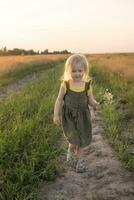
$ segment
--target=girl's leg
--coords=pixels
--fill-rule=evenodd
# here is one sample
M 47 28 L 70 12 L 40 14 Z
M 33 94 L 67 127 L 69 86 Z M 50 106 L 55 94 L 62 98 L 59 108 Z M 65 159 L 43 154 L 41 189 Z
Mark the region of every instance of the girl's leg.
M 77 158 L 80 159 L 83 155 L 83 150 L 80 146 L 76 145 L 76 147 L 75 151 L 76 149 L 75 153 Z
M 77 145 L 76 150 L 76 154 L 78 161 L 76 167 L 76 172 L 81 173 L 85 171 L 86 170 L 85 161 L 82 157 L 83 157 L 83 148 L 81 148 L 81 147 Z
M 74 144 L 69 143 L 68 147 L 67 156 L 67 161 L 72 160 L 72 158 L 73 158 L 75 153 L 76 145 Z
M 75 153 L 76 145 L 74 144 L 69 143 L 68 149 L 73 153 Z

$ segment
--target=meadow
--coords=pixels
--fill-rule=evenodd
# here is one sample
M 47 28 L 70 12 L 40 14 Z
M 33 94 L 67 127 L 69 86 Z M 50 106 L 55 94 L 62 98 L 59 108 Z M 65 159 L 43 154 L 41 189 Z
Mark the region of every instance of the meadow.
M 60 174 L 61 170 L 58 160 L 59 156 L 64 149 L 60 141 L 62 137 L 62 132 L 61 127 L 56 127 L 53 123 L 53 113 L 54 105 L 58 92 L 60 84 L 60 76 L 63 74 L 65 57 L 60 58 L 60 61 L 55 55 L 55 60 L 49 60 L 50 65 L 55 67 L 50 67 L 50 69 L 39 75 L 38 79 L 35 79 L 17 94 L 11 94 L 4 102 L 0 102 L 0 199 L 3 200 L 7 199 L 14 200 L 32 200 L 36 199 L 38 185 L 41 180 L 53 180 Z M 94 94 L 98 101 L 102 102 L 101 114 L 105 127 L 105 133 L 118 156 L 123 162 L 124 166 L 129 170 L 134 170 L 134 158 L 131 151 L 134 143 L 134 126 L 133 122 L 134 114 L 134 94 L 133 79 L 128 78 L 128 74 L 125 74 L 125 66 L 131 69 L 133 67 L 128 66 L 129 60 L 134 60 L 134 56 L 130 55 L 116 55 L 111 54 L 107 55 L 87 55 L 90 62 L 90 74 L 93 79 L 93 84 Z M 24 63 L 25 72 L 32 73 L 35 65 L 38 72 L 45 68 L 40 67 L 40 58 L 38 61 L 27 61 L 26 66 Z M 113 95 L 113 101 L 105 101 L 104 96 L 106 92 L 107 88 Z M 2 78 L 7 74 L 9 75 L 18 72 L 22 72 L 22 67 L 18 68 L 14 68 L 13 73 L 7 72 L 9 73 L 4 72 Z M 123 72 L 123 76 L 120 70 L 120 65 L 124 65 Z M 119 59 L 119 69 L 117 64 L 113 71 L 114 61 L 116 65 Z M 43 62 L 43 67 L 47 66 L 48 62 L 44 66 L 45 58 Z M 16 78 L 20 78 L 19 77 L 16 73 Z M 39 60 L 39 69 L 38 66 L 38 62 Z M 31 62 L 34 62 L 33 66 Z M 31 70 L 25 70 L 29 68 Z
M 49 54 L 51 55 L 43 55 L 25 56 L 0 56 L 0 89 L 4 86 L 12 83 L 15 81 L 33 73 L 36 72 L 53 67 L 54 65 L 55 64 L 61 61 L 64 61 L 67 56 L 68 55 L 63 54 L 57 55 L 53 55 Z
M 23 199 L 34 199 L 36 194 L 35 195 L 35 190 L 40 179 L 45 180 L 52 180 L 56 177 L 59 172 L 58 160 L 57 159 L 59 155 L 62 151 L 62 147 L 59 143 L 61 135 L 61 130 L 53 124 L 53 107 L 60 81 L 57 81 L 64 63 L 58 64 L 53 68 L 42 74 L 40 76 L 37 80 L 30 83 L 24 90 L 17 94 L 13 94 L 8 97 L 4 102 L 0 102 L 0 189 L 0 199 L 3 200 L 8 199 L 12 200 Z
M 105 127 L 105 132 L 109 139 L 109 141 L 112 145 L 117 153 L 118 157 L 123 161 L 124 166 L 130 170 L 134 170 L 134 121 L 133 123 L 134 115 L 134 54 L 104 54 L 100 55 L 87 56 L 91 64 L 91 68 L 90 72 L 92 76 L 94 81 L 94 85 L 95 93 L 100 102 L 102 102 L 102 117 L 104 121 Z M 105 101 L 104 96 L 106 95 L 107 91 L 111 93 L 113 97 L 112 101 Z
M 132 80 L 134 79 L 134 53 L 119 53 L 115 54 L 95 54 L 87 55 L 88 58 L 90 62 L 95 64 L 99 67 L 106 69 L 110 69 L 110 71 L 116 72 L 122 76 L 124 76 Z

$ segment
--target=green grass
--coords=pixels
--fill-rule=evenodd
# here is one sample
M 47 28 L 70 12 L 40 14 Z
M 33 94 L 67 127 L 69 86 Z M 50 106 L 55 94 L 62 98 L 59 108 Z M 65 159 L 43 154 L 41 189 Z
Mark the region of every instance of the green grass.
M 62 132 L 60 127 L 56 127 L 53 123 L 53 114 L 54 104 L 59 87 L 60 82 L 56 80 L 60 77 L 63 66 L 63 64 L 58 64 L 54 68 L 47 71 L 43 74 L 36 80 L 35 80 L 27 87 L 22 91 L 16 94 L 10 95 L 6 101 L 0 103 L 0 172 L 0 199 L 3 200 L 7 199 L 14 200 L 27 200 L 36 199 L 36 190 L 38 186 L 40 179 L 47 180 L 54 180 L 58 174 L 60 170 L 57 159 L 62 150 L 60 143 L 61 134 Z
M 128 149 L 134 144 L 130 144 L 128 140 L 124 139 L 123 133 L 124 131 L 124 124 L 125 124 L 127 128 L 129 122 L 133 119 L 134 115 L 134 95 L 133 82 L 132 82 L 125 77 L 120 76 L 118 73 L 111 72 L 105 69 L 100 68 L 94 63 L 92 63 L 91 74 L 93 78 L 94 82 L 94 89 L 97 100 L 101 102 L 104 98 L 105 90 L 109 89 L 112 94 L 114 95 L 113 102 L 111 103 L 107 101 L 105 101 L 102 105 L 102 116 L 105 126 L 105 133 L 109 139 L 109 141 L 112 145 L 116 151 L 118 156 L 123 162 L 124 166 L 130 170 L 134 170 L 134 156 L 128 153 Z M 133 126 L 130 133 L 129 133 L 133 140 L 134 142 L 134 128 Z M 124 110 L 122 108 L 123 106 Z
M 62 62 L 60 61 L 52 61 L 54 62 L 42 63 L 39 64 L 35 63 L 29 64 L 30 66 L 23 68 L 25 67 L 20 68 L 20 63 L 19 65 L 19 69 L 11 72 L 7 73 L 4 75 L 0 77 L 0 89 L 4 86 L 8 85 L 26 76 L 27 75 L 29 75 L 35 72 L 38 72 L 44 69 L 49 69 L 55 66 L 57 64 Z M 25 65 L 27 65 L 26 63 Z

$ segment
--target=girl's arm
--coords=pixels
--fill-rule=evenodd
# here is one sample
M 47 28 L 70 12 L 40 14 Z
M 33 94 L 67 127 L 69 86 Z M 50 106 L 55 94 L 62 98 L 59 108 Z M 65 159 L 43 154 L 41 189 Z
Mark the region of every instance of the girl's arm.
M 55 103 L 54 110 L 54 115 L 53 120 L 56 125 L 59 125 L 61 122 L 60 118 L 61 110 L 63 103 L 63 98 L 65 94 L 65 91 L 63 87 L 61 85 L 58 96 Z
M 90 92 L 89 98 L 88 96 L 89 100 L 89 105 L 91 105 L 95 110 L 97 108 L 100 103 L 96 101 L 92 92 L 92 89 Z

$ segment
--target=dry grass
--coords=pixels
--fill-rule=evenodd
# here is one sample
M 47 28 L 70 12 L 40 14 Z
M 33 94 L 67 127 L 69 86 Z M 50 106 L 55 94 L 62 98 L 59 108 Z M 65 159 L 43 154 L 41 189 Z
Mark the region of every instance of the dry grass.
M 119 54 L 94 54 L 86 55 L 88 59 L 91 63 L 94 62 L 99 66 L 102 67 L 119 72 L 120 74 L 125 75 L 130 78 L 133 79 L 134 77 L 134 53 L 121 53 Z M 36 55 L 32 56 L 4 56 L 0 57 L 0 76 L 4 74 L 9 73 L 15 70 L 21 69 L 22 68 L 26 68 L 33 65 L 37 64 L 44 64 L 50 61 L 55 61 L 62 60 L 66 59 L 69 55 Z
M 3 75 L 11 72 L 17 70 L 24 68 L 26 68 L 33 65 L 34 64 L 35 66 L 36 62 L 38 64 L 44 64 L 50 61 L 56 61 L 63 60 L 69 55 L 65 55 L 61 54 L 63 55 L 42 55 L 26 56 L 1 56 L 0 59 L 0 76 L 2 76 Z
M 87 55 L 88 58 L 91 63 L 94 62 L 98 65 L 96 66 L 107 68 L 113 71 L 117 71 L 118 72 L 122 75 L 124 75 L 131 79 L 134 79 L 134 53 L 121 53 L 119 54 L 95 54 Z

